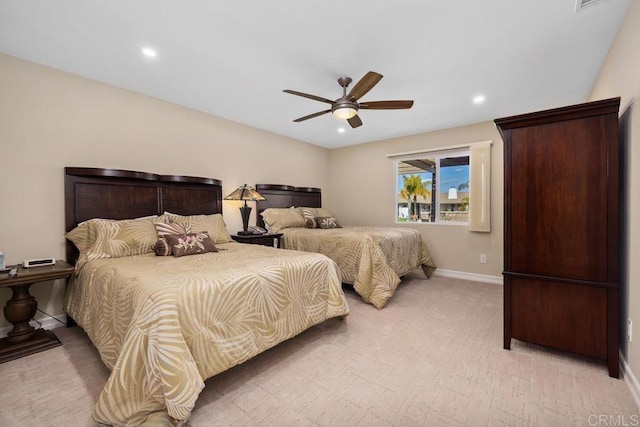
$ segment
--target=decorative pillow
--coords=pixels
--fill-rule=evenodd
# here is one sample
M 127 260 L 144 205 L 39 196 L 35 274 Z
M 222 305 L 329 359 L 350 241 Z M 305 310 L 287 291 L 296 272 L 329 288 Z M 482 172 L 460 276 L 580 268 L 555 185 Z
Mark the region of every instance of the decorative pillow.
M 105 258 L 113 258 L 145 254 L 153 252 L 153 247 L 157 240 L 157 234 L 154 224 L 157 216 L 149 218 L 144 218 L 128 220 L 93 220 L 89 222 L 89 239 L 95 239 L 95 241 L 87 251 L 87 260 Z
M 287 208 L 268 208 L 262 211 L 260 214 L 264 219 L 265 223 L 273 222 L 277 217 L 291 214 L 292 212 L 296 212 L 300 208 L 291 207 Z
M 169 234 L 186 234 L 191 233 L 191 225 L 188 223 L 173 223 L 157 222 L 154 224 L 158 235 L 158 240 L 154 246 L 153 249 L 157 256 L 168 256 L 172 255 L 171 247 L 164 237 Z
M 317 212 L 316 208 L 305 207 L 301 207 L 301 212 L 304 218 L 305 218 L 306 226 L 308 228 L 317 228 L 318 226 L 316 221 L 315 218 L 317 216 Z
M 174 257 L 178 257 L 213 252 L 218 252 L 218 250 L 207 232 L 198 232 L 200 233 L 176 234 L 167 234 L 165 238 L 170 246 Z
M 316 217 L 315 219 L 317 223 L 319 228 L 324 229 L 341 228 L 341 226 L 337 223 L 336 218 L 332 217 Z
M 165 212 L 164 214 L 169 219 L 170 223 L 189 223 L 191 227 L 192 232 L 197 233 L 206 231 L 215 244 L 232 242 L 231 237 L 226 228 L 223 218 L 221 214 L 201 215 L 184 216 Z
M 276 232 L 272 230 L 269 220 L 274 221 L 278 215 L 284 215 L 290 213 L 295 207 L 293 206 L 289 208 L 268 208 L 258 214 L 263 217 L 264 226 L 269 233 L 273 233 Z
M 82 222 L 77 227 L 65 234 L 66 238 L 72 241 L 79 250 L 79 255 L 75 268 L 79 268 L 90 259 L 111 258 L 145 254 L 153 252 L 154 245 L 157 240 L 157 235 L 154 225 L 159 216 L 149 216 L 141 218 L 126 220 L 93 219 Z
M 168 234 L 186 234 L 191 233 L 191 223 L 173 223 L 155 222 L 154 225 L 157 231 L 158 238 L 162 238 Z
M 299 208 L 278 209 L 270 208 L 262 212 L 261 214 L 271 233 L 276 233 L 282 229 L 292 227 L 306 227 L 306 221 Z
M 94 238 L 90 237 L 90 221 L 85 221 L 79 224 L 73 229 L 65 234 L 64 236 L 68 239 L 72 241 L 81 254 L 85 253 L 92 246 L 94 242 Z
M 154 246 L 153 249 L 156 254 L 156 256 L 168 256 L 172 255 L 172 252 L 171 247 L 164 236 L 161 239 L 160 237 Z

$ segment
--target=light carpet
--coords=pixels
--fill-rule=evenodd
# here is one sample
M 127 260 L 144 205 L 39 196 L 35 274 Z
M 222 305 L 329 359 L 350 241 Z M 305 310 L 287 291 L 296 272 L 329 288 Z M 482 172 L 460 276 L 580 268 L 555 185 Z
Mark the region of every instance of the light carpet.
M 609 378 L 605 362 L 515 341 L 510 351 L 502 349 L 502 286 L 438 277 L 427 280 L 419 270 L 405 277 L 396 294 L 382 311 L 361 301 L 353 291 L 346 290 L 351 313 L 346 320 L 332 319 L 242 364 L 206 381 L 206 385 L 186 426 L 562 426 L 639 425 L 640 417 L 623 381 Z M 81 328 L 55 328 L 63 346 L 0 365 L 0 426 L 94 426 L 91 417 L 93 406 L 109 374 Z

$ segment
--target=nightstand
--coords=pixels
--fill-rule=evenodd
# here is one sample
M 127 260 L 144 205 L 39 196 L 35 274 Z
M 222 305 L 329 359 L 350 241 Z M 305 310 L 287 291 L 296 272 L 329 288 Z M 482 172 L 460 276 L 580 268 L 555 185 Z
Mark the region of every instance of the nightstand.
M 74 267 L 63 261 L 56 261 L 55 265 L 26 268 L 19 266 L 12 266 L 17 268 L 17 276 L 10 278 L 8 273 L 0 273 L 0 287 L 10 287 L 12 291 L 12 296 L 7 302 L 4 308 L 4 314 L 6 319 L 13 324 L 13 328 L 5 338 L 0 339 L 0 363 L 2 363 L 28 355 L 62 345 L 53 332 L 42 329 L 36 329 L 28 323 L 37 312 L 37 302 L 34 297 L 30 295 L 29 290 L 30 286 L 35 283 L 67 278 L 73 274 Z
M 281 248 L 281 237 L 284 235 L 281 233 L 270 233 L 260 235 L 256 234 L 246 235 L 231 235 L 232 239 L 240 243 L 254 244 L 268 246 L 272 246 L 276 248 Z

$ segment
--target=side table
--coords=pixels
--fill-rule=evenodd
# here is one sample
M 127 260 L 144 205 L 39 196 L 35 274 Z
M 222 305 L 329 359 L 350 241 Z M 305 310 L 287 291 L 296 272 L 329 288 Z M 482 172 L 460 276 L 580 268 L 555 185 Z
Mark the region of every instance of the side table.
M 283 235 L 282 233 L 270 233 L 266 234 L 261 234 L 233 235 L 231 236 L 234 241 L 241 243 L 254 244 L 266 246 L 271 246 L 277 248 L 281 248 L 281 239 Z
M 29 288 L 34 283 L 68 278 L 74 272 L 74 267 L 63 261 L 56 261 L 55 265 L 26 268 L 19 266 L 12 266 L 17 268 L 17 275 L 10 278 L 8 273 L 0 273 L 0 287 L 10 287 L 12 291 L 12 296 L 7 302 L 4 308 L 4 316 L 14 327 L 5 338 L 0 339 L 0 363 L 2 363 L 28 355 L 62 345 L 53 332 L 42 329 L 36 329 L 28 323 L 34 317 L 37 311 L 37 302 L 34 297 L 30 295 Z

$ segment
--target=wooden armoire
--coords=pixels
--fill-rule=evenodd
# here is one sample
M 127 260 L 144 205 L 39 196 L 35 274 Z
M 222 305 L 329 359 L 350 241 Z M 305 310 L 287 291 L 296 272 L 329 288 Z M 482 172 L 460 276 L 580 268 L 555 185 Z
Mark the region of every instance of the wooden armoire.
M 619 288 L 620 194 L 618 120 L 620 98 L 604 100 L 494 120 L 504 142 L 504 349 L 510 349 L 512 338 L 606 360 L 610 376 L 619 378 Z

